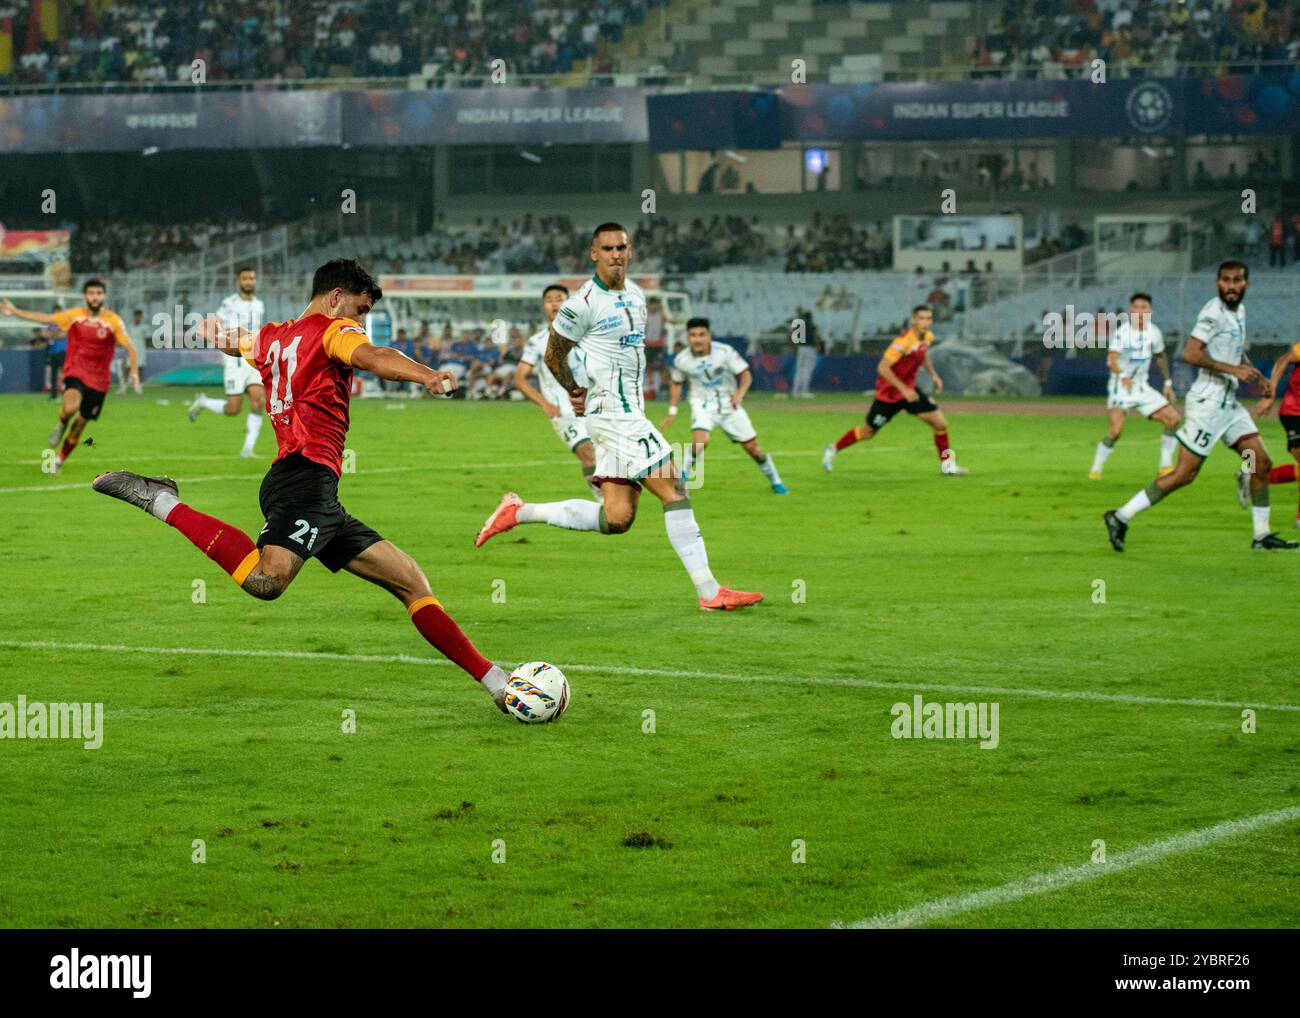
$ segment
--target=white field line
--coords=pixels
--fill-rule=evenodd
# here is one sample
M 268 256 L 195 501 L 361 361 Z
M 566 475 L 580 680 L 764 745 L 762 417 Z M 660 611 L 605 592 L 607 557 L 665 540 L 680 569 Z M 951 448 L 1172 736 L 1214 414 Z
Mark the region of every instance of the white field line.
M 1037 894 L 1052 892 L 1080 883 L 1123 871 L 1171 856 L 1199 849 L 1211 844 L 1291 821 L 1300 820 L 1300 806 L 1292 806 L 1247 817 L 1229 820 L 1207 827 L 1186 832 L 1113 855 L 1106 863 L 1087 863 L 1064 867 L 980 891 L 930 900 L 908 908 L 847 923 L 835 922 L 834 928 L 868 929 L 916 927 L 966 913 L 1015 901 Z
M 72 490 L 80 490 L 91 491 L 90 479 L 76 483 L 0 488 L 0 494 L 27 492 L 48 492 Z M 204 482 L 234 480 L 259 480 L 264 474 L 251 472 L 242 474 L 213 475 L 198 477 L 176 477 L 177 483 L 185 485 Z M 417 469 L 410 466 L 395 466 L 356 471 L 356 475 L 403 473 Z
M 749 682 L 892 690 L 913 694 L 920 691 L 1058 700 L 1071 700 L 1145 706 L 1199 707 L 1238 710 L 1245 708 L 1283 712 L 1300 713 L 1300 705 L 1187 698 L 1170 698 L 1079 690 L 1058 690 L 917 682 L 889 682 L 851 678 L 729 673 L 636 667 L 627 665 L 559 664 L 565 672 L 689 679 L 708 681 Z M 155 655 L 293 659 L 424 666 L 450 666 L 451 662 L 440 657 L 405 655 L 385 655 L 240 648 L 212 648 L 168 647 L 48 641 L 23 641 L 0 639 L 0 649 L 129 653 Z

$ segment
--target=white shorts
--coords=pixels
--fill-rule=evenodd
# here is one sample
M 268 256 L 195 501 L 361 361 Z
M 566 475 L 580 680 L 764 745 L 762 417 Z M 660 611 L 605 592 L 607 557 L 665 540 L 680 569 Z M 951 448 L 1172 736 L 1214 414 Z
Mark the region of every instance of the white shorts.
M 637 484 L 648 475 L 666 466 L 672 458 L 672 452 L 665 438 L 644 415 L 622 414 L 614 415 L 602 413 L 583 418 L 596 452 L 595 473 L 591 481 L 616 480 L 629 481 Z
M 756 437 L 756 431 L 746 411 L 742 408 L 733 408 L 721 411 L 707 405 L 691 404 L 691 430 L 711 431 L 715 428 L 722 430 L 733 442 L 740 443 L 751 441 Z
M 227 396 L 243 396 L 250 385 L 263 385 L 263 380 L 259 371 L 253 367 L 242 357 L 232 357 L 226 356 L 223 367 L 224 389 Z
M 570 414 L 548 419 L 557 436 L 571 452 L 581 444 L 590 440 L 585 418 L 580 418 Z
M 1203 458 L 1209 455 L 1216 441 L 1221 440 L 1225 446 L 1231 447 L 1242 438 L 1259 432 L 1256 423 L 1245 407 L 1231 399 L 1225 407 L 1221 396 L 1194 398 L 1189 395 L 1186 401 L 1184 422 L 1176 434 L 1178 441 L 1191 452 Z
M 1149 417 L 1168 404 L 1168 399 L 1147 382 L 1135 382 L 1131 390 L 1125 391 L 1117 380 L 1111 383 L 1111 391 L 1108 396 L 1107 409 L 1121 409 L 1127 411 L 1134 411 L 1145 417 Z

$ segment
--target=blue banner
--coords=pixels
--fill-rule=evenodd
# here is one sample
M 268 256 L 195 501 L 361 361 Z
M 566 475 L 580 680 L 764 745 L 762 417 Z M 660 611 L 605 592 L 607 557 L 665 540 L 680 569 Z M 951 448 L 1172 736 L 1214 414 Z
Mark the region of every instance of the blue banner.
M 785 141 L 914 140 L 1013 138 L 1283 134 L 1300 133 L 1300 70 L 1282 73 L 1181 79 L 1128 78 L 1095 84 L 1090 81 L 985 81 L 787 86 L 773 89 L 657 95 L 640 88 L 529 89 L 500 87 L 423 91 L 196 91 L 100 95 L 38 96 L 0 99 L 0 155 L 5 153 L 406 145 L 650 143 L 655 151 L 777 148 Z
M 1097 83 L 1086 80 L 1048 81 L 973 81 L 949 83 L 896 83 L 872 85 L 793 86 L 782 90 L 782 133 L 786 139 L 807 141 L 860 139 L 923 140 L 1031 137 L 1183 136 L 1210 133 L 1280 134 L 1300 131 L 1300 73 L 1176 79 L 1129 78 Z
M 352 145 L 519 144 L 579 144 L 644 142 L 648 135 L 645 95 L 643 89 L 606 87 L 558 89 L 489 87 L 443 91 L 379 91 L 343 93 L 343 136 Z

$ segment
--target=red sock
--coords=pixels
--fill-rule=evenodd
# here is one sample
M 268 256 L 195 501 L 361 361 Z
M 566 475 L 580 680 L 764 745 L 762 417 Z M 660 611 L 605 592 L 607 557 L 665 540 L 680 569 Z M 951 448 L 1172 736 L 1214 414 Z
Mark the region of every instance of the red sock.
M 935 433 L 933 437 L 935 446 L 938 451 L 941 461 L 947 460 L 950 456 L 948 433 L 945 431 Z
M 417 630 L 431 645 L 477 680 L 481 681 L 492 667 L 492 662 L 483 657 L 474 645 L 449 615 L 445 612 L 436 598 L 430 596 L 417 600 L 408 607 L 408 613 Z
M 201 513 L 180 502 L 168 514 L 166 523 L 178 530 L 241 585 L 261 557 L 254 542 L 242 531 L 218 519 Z
M 840 437 L 835 444 L 835 449 L 839 451 L 859 441 L 861 436 L 859 427 L 854 427 Z
M 78 441 L 70 437 L 63 442 L 58 458 L 62 462 L 66 459 L 77 445 Z
M 1269 473 L 1269 484 L 1279 484 L 1295 482 L 1297 479 L 1297 469 L 1295 464 L 1286 464 L 1274 467 Z

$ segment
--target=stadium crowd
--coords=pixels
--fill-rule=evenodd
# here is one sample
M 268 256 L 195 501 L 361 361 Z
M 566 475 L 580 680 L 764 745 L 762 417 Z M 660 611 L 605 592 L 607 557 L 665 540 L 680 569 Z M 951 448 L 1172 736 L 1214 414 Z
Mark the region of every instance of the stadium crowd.
M 1097 57 L 1116 69 L 1162 68 L 1178 63 L 1219 63 L 1230 66 L 1300 60 L 1300 5 L 1294 0 L 1187 0 L 1183 2 L 1132 0 L 1007 0 L 1000 16 L 976 42 L 971 56 L 978 77 L 1071 77 L 1086 74 Z
M 120 0 L 86 0 L 59 6 L 55 17 L 40 17 L 41 4 L 0 0 L 0 32 L 8 23 L 11 36 L 9 67 L 0 61 L 0 84 L 30 84 L 189 81 L 194 59 L 205 61 L 207 80 L 390 77 L 420 72 L 426 64 L 436 64 L 441 73 L 487 75 L 493 59 L 503 59 L 515 74 L 567 73 L 577 61 L 596 55 L 600 42 L 619 42 L 626 27 L 644 21 L 648 8 L 668 0 L 447 0 L 436 5 L 412 0 L 180 0 L 166 4 Z
M 195 253 L 262 230 L 265 225 L 249 221 L 230 221 L 225 223 L 153 224 L 118 220 L 111 222 L 90 221 L 78 224 L 71 231 L 71 259 L 73 270 L 79 273 L 105 273 L 158 266 L 174 258 Z

